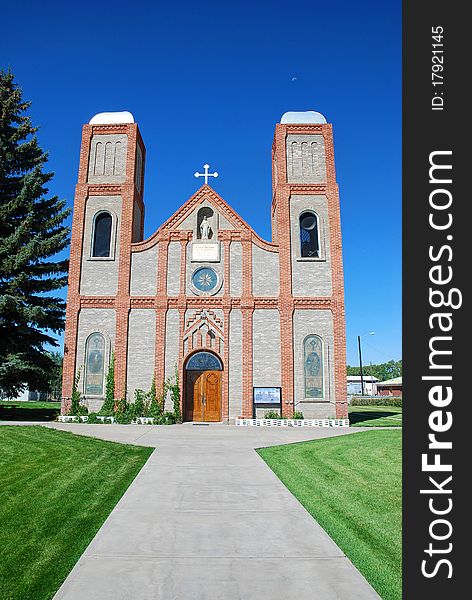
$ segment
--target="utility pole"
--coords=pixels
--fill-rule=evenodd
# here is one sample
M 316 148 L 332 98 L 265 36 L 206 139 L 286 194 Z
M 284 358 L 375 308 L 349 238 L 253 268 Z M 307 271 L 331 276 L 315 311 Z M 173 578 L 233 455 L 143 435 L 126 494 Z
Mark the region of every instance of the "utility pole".
M 361 343 L 361 337 L 359 334 L 358 339 L 359 361 L 360 367 L 361 387 L 361 393 L 363 397 L 364 395 L 364 388 L 363 371 L 362 362 Z

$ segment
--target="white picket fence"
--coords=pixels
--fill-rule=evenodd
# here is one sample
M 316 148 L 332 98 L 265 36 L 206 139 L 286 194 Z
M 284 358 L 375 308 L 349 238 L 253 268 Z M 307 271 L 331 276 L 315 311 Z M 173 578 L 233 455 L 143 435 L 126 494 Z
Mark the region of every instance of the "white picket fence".
M 249 419 L 241 418 L 236 420 L 236 425 L 241 426 L 251 426 L 284 427 L 349 427 L 349 419 L 267 419 L 263 418 Z

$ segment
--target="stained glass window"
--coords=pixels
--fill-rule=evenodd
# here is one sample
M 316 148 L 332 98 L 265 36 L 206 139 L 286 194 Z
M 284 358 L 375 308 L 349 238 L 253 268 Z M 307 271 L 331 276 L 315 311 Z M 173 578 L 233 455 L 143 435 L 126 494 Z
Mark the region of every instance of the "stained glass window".
M 318 218 L 316 214 L 312 212 L 305 212 L 300 215 L 299 223 L 300 225 L 300 245 L 301 257 L 306 257 L 319 258 L 319 243 L 318 222 Z
M 222 370 L 222 366 L 220 360 L 214 354 L 207 352 L 198 352 L 191 357 L 187 363 L 186 368 L 188 370 Z
M 305 389 L 305 398 L 323 398 L 323 350 L 322 341 L 320 337 L 316 335 L 308 335 L 304 341 L 304 367 Z
M 86 343 L 85 392 L 86 395 L 103 396 L 104 373 L 105 351 L 105 340 L 103 335 L 99 333 L 93 333 L 88 338 Z
M 112 216 L 107 212 L 100 212 L 95 218 L 94 228 L 92 257 L 109 257 L 110 254 L 112 223 Z

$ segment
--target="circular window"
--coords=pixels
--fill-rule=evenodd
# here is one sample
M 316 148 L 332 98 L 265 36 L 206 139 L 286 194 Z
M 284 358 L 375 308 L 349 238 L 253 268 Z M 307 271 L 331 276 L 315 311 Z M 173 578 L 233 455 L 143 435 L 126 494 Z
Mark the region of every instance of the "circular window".
M 306 230 L 310 230 L 314 228 L 316 223 L 316 218 L 314 214 L 312 213 L 304 213 L 301 218 L 300 223 L 301 227 Z
M 196 289 L 202 292 L 209 292 L 213 290 L 217 286 L 218 282 L 218 277 L 216 273 L 212 268 L 208 267 L 201 267 L 195 271 L 192 277 L 192 283 Z

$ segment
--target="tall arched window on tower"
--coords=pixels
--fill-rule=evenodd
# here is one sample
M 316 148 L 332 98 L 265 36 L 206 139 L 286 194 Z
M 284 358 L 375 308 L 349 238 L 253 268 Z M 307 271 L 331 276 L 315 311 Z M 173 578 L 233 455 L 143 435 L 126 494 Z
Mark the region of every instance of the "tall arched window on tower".
M 94 221 L 93 233 L 92 256 L 102 258 L 110 257 L 112 230 L 112 215 L 108 212 L 103 211 L 96 214 Z
M 101 333 L 95 332 L 88 337 L 86 342 L 85 371 L 85 380 L 84 389 L 85 395 L 94 396 L 103 396 L 104 390 L 105 343 L 105 338 Z
M 321 338 L 316 335 L 308 335 L 304 341 L 304 372 L 305 394 L 305 398 L 323 398 L 323 346 Z
M 299 219 L 300 233 L 300 252 L 302 258 L 319 258 L 320 254 L 319 239 L 319 227 L 317 215 L 314 212 L 306 211 L 301 214 Z

